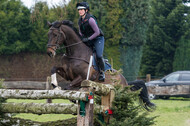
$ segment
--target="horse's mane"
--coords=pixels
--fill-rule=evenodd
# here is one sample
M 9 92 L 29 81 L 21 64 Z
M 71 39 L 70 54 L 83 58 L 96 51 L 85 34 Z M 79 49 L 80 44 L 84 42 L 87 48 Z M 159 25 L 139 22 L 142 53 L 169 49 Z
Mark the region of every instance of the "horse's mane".
M 77 28 L 74 27 L 74 23 L 72 21 L 66 20 L 62 20 L 64 21 L 59 22 L 61 21 L 56 21 L 52 23 L 52 26 L 56 28 L 59 28 L 62 24 L 68 26 L 80 37 L 80 33 L 79 35 Z

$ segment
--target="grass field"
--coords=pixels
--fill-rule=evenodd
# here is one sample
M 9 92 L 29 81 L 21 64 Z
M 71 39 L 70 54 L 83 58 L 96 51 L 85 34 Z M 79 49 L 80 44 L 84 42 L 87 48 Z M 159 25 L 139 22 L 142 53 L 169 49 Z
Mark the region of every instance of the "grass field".
M 159 116 L 154 120 L 156 121 L 154 126 L 190 126 L 190 98 L 174 98 L 176 97 L 165 100 L 160 99 L 156 100 L 153 100 L 151 101 L 157 105 L 157 109 L 153 112 L 149 112 L 150 116 Z M 75 116 L 71 115 L 55 114 L 54 114 L 34 115 L 36 114 L 17 114 L 13 117 L 19 117 L 36 121 L 42 122 L 60 120 L 67 119 Z M 43 100 L 20 100 L 10 99 L 6 102 L 33 102 L 44 103 L 47 101 Z M 67 100 L 55 100 L 52 102 L 57 103 L 71 103 Z
M 156 121 L 154 126 L 190 126 L 190 98 L 178 98 L 174 97 L 167 100 L 157 99 L 159 100 L 153 100 L 151 101 L 157 105 L 157 109 L 154 112 L 150 113 L 150 116 L 159 116 L 154 120 Z

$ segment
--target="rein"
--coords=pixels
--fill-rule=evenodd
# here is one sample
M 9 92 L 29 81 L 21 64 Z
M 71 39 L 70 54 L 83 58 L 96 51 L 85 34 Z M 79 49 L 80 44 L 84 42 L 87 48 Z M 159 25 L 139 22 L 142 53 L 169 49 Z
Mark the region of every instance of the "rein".
M 79 41 L 79 42 L 71 44 L 67 46 L 62 46 L 61 48 L 59 44 L 47 44 L 47 47 L 53 49 L 55 52 L 57 49 L 61 49 L 71 47 L 77 45 L 81 43 L 83 43 L 83 41 Z M 56 49 L 52 48 L 52 46 L 56 46 Z
M 71 44 L 67 46 L 60 47 L 59 49 L 66 48 L 77 45 L 81 43 L 83 43 L 83 41 L 79 41 L 79 42 Z

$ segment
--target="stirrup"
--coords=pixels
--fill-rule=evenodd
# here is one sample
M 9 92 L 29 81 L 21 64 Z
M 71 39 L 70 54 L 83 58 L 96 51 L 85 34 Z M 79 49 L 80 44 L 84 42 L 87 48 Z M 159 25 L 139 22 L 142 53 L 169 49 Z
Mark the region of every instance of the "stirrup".
M 104 72 L 100 72 L 99 79 L 99 81 L 105 81 L 105 73 Z

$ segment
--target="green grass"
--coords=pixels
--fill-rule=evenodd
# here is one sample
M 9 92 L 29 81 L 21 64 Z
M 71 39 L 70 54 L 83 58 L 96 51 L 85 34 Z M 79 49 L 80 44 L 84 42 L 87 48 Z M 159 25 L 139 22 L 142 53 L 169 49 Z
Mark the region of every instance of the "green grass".
M 154 120 L 156 121 L 154 126 L 190 126 L 190 98 L 171 98 L 167 100 L 157 99 L 159 100 L 153 100 L 151 101 L 157 105 L 157 109 L 154 112 L 150 113 L 150 116 L 159 116 Z
M 13 118 L 14 117 L 22 118 L 24 119 L 28 119 L 39 122 L 46 122 L 50 121 L 63 120 L 68 119 L 73 117 L 77 117 L 70 114 L 44 114 L 40 115 L 34 114 L 20 113 L 22 114 L 14 114 Z M 38 103 L 46 103 L 46 100 L 35 100 L 19 99 L 8 99 L 7 102 L 11 102 L 20 103 L 24 102 L 25 103 L 29 103 L 33 102 Z M 54 102 L 52 103 L 62 103 L 73 104 L 68 100 L 64 100 L 56 99 L 52 101 Z

